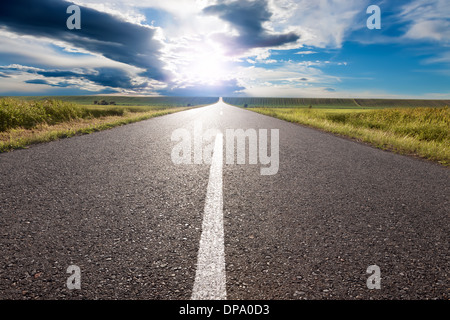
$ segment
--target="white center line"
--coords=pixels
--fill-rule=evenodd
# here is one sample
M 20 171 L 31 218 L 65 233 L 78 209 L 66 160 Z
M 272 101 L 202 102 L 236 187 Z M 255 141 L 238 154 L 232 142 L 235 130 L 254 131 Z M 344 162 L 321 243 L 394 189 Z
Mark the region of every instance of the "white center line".
M 223 133 L 218 133 L 215 140 L 215 144 L 211 163 L 209 179 L 205 203 L 200 244 L 198 255 L 196 275 L 191 300 L 226 300 L 226 277 L 225 264 L 224 241 L 223 210 L 223 187 L 222 178 L 223 156 Z

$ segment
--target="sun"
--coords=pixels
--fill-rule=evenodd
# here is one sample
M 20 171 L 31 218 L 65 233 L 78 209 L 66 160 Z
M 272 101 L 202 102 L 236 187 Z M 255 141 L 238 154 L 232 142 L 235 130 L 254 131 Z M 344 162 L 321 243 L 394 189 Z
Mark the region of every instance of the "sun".
M 224 63 L 216 57 L 212 56 L 205 57 L 201 57 L 201 59 L 197 59 L 192 65 L 188 67 L 188 71 L 191 76 L 201 82 L 215 82 L 218 80 L 222 79 L 225 73 Z
M 183 79 L 187 82 L 213 85 L 221 82 L 229 76 L 229 64 L 225 55 L 224 55 L 219 51 L 214 49 L 207 45 L 199 47 L 194 51 L 187 53 L 185 57 L 187 62 L 179 69 L 179 73 Z
M 186 78 L 193 82 L 205 83 L 210 84 L 214 84 L 225 78 L 227 71 L 225 67 L 226 63 L 219 57 L 212 55 L 207 56 L 201 56 L 197 57 L 187 66 L 183 73 Z

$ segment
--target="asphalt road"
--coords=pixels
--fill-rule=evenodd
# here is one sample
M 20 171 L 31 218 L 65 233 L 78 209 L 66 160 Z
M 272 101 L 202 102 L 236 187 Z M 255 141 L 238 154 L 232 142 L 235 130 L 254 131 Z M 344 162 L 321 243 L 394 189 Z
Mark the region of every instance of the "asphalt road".
M 223 247 L 227 299 L 449 299 L 449 170 L 436 164 L 383 151 L 346 139 L 223 104 L 217 104 L 165 116 L 101 132 L 33 146 L 29 149 L 0 154 L 0 299 L 147 299 L 156 300 L 189 299 L 193 296 L 210 172 L 210 164 L 174 164 L 170 155 L 176 143 L 171 138 L 172 133 L 182 127 L 193 133 L 195 125 L 201 122 L 204 130 L 215 127 L 225 134 L 227 129 L 279 129 L 279 171 L 273 175 L 261 175 L 261 164 L 222 164 L 222 207 Z M 67 268 L 72 265 L 80 267 L 81 290 L 67 288 Z M 380 289 L 368 289 L 366 269 L 373 264 L 380 268 Z

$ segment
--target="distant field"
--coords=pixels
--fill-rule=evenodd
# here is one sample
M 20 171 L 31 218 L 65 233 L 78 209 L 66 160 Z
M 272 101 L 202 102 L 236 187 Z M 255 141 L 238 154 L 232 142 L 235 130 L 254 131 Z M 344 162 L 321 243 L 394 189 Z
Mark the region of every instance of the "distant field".
M 244 107 L 246 104 L 248 108 L 307 108 L 312 107 L 310 108 L 343 109 L 366 109 L 389 108 L 422 107 L 441 107 L 450 106 L 450 100 L 411 100 L 407 99 L 403 100 L 397 99 L 343 99 L 321 98 L 260 98 L 256 97 L 248 98 L 224 97 L 223 99 L 226 103 L 237 106 Z
M 116 105 L 123 106 L 137 106 L 170 107 L 182 107 L 208 105 L 217 102 L 219 98 L 211 97 L 148 97 L 126 96 L 29 96 L 27 97 L 20 97 L 21 100 L 31 100 L 38 101 L 51 100 L 55 99 L 60 101 L 76 103 L 82 105 L 94 105 L 94 101 L 99 102 L 103 100 L 109 104 L 112 102 Z
M 3 152 L 25 147 L 30 144 L 54 140 L 61 138 L 103 130 L 117 126 L 188 109 L 186 106 L 171 105 L 163 106 L 162 104 L 154 106 L 148 105 L 133 106 L 117 105 L 80 105 L 73 102 L 50 99 L 41 99 L 37 100 L 27 99 L 3 98 L 0 102 L 0 152 Z

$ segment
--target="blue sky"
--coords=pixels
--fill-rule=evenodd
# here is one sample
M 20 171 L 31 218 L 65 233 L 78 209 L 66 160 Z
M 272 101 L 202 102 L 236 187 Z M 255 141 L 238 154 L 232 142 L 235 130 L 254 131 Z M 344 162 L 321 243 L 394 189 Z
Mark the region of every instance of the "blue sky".
M 112 1 L 83 0 L 72 2 L 57 0 L 18 0 L 0 2 L 0 95 L 79 95 L 94 94 L 149 95 L 244 96 L 450 99 L 450 2 L 446 0 L 318 0 L 150 0 Z M 67 6 L 77 4 L 81 10 L 81 30 L 69 30 L 66 26 Z M 378 5 L 381 11 L 381 29 L 367 29 L 366 22 L 370 15 L 366 11 L 370 5 Z

